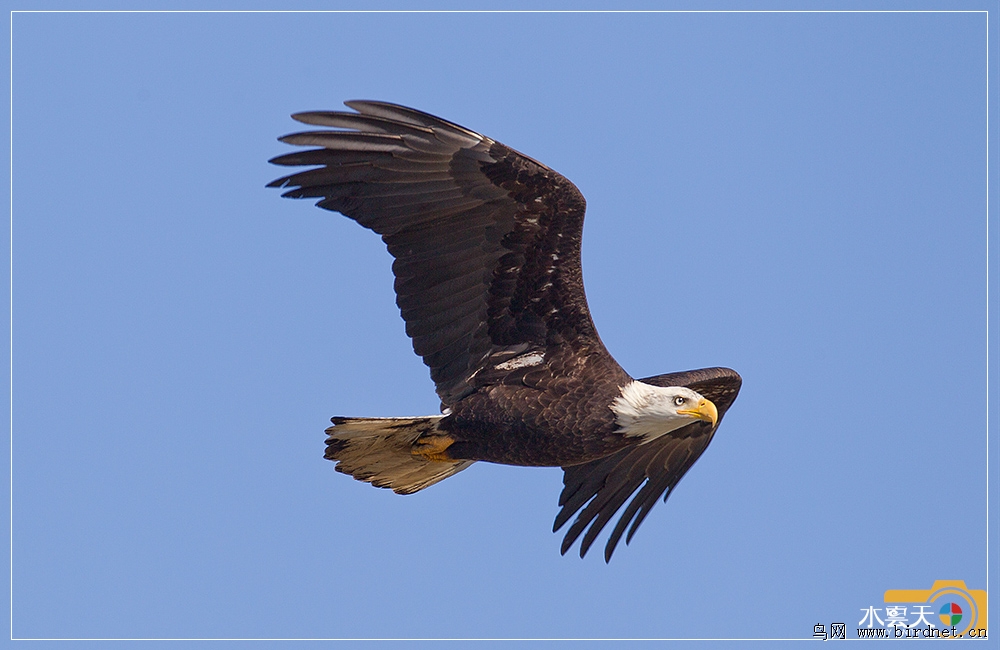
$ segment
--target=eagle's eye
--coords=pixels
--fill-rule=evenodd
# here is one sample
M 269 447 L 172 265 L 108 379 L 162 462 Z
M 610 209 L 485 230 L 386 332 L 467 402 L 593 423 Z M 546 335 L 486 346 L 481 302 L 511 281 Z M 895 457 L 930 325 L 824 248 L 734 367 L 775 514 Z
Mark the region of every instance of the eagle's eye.
M 676 406 L 681 406 L 685 404 L 686 400 L 687 399 L 681 396 L 677 396 L 676 398 L 675 396 L 674 402 Z

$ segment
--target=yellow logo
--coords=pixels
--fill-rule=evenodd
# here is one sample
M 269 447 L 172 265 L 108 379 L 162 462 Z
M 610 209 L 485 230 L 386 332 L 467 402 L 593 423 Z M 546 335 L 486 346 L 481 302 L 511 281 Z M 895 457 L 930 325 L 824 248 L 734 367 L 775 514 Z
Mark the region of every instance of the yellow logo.
M 968 589 L 962 580 L 940 580 L 934 582 L 931 588 L 926 590 L 887 590 L 884 595 L 884 603 L 927 603 L 919 606 L 922 617 L 930 615 L 939 620 L 944 627 L 954 629 L 956 633 L 952 636 L 986 637 L 987 617 L 987 596 L 985 591 Z M 886 607 L 887 614 L 891 608 Z

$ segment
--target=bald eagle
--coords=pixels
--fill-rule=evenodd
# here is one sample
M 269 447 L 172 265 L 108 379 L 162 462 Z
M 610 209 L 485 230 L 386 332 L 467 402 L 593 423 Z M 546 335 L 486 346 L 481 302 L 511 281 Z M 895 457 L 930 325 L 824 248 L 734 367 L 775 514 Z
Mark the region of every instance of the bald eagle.
M 285 135 L 280 142 L 309 147 L 271 159 L 277 165 L 311 167 L 273 181 L 270 187 L 288 188 L 283 197 L 319 199 L 317 206 L 343 214 L 381 236 L 393 258 L 396 300 L 414 349 L 428 367 L 441 402 L 441 415 L 398 418 L 334 417 L 327 433 L 325 458 L 337 462 L 336 470 L 403 495 L 424 489 L 480 461 L 523 466 L 559 466 L 565 471 L 554 532 L 577 514 L 562 542 L 563 555 L 583 533 L 579 551 L 582 558 L 606 524 L 631 499 L 605 543 L 606 562 L 628 527 L 627 544 L 660 496 L 667 497 L 709 444 L 725 412 L 736 399 L 742 380 L 735 371 L 718 367 L 633 379 L 620 367 L 602 343 L 587 307 L 581 273 L 581 240 L 586 200 L 571 182 L 548 167 L 492 139 L 432 115 L 398 105 L 373 101 L 350 101 L 345 104 L 356 112 L 305 112 L 291 116 L 304 124 L 330 128 Z

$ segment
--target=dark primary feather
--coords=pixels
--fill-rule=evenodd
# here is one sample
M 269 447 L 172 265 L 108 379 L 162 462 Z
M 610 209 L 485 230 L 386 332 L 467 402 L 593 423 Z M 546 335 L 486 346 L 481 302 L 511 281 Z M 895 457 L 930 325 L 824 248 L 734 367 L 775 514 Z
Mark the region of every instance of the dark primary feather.
M 553 344 L 606 353 L 594 328 L 585 299 L 580 268 L 580 248 L 585 202 L 577 188 L 560 174 L 501 144 L 452 123 L 412 109 L 380 102 L 352 101 L 346 104 L 358 112 L 307 112 L 292 117 L 307 124 L 342 129 L 297 133 L 280 138 L 286 143 L 320 148 L 286 154 L 270 161 L 280 165 L 319 165 L 272 182 L 270 186 L 289 188 L 283 196 L 319 198 L 319 206 L 342 213 L 381 235 L 394 259 L 396 299 L 416 352 L 429 367 L 443 405 L 449 406 L 476 389 L 478 373 L 519 354 Z
M 584 556 L 599 533 L 627 500 L 635 494 L 610 535 L 605 548 L 605 560 L 609 560 L 625 529 L 631 524 L 626 539 L 627 544 L 661 494 L 665 502 L 676 485 L 707 447 L 726 411 L 737 397 L 742 381 L 736 372 L 726 368 L 709 368 L 648 377 L 639 381 L 659 386 L 687 386 L 715 403 L 720 416 L 715 428 L 705 422 L 696 422 L 647 443 L 623 449 L 609 456 L 585 464 L 564 467 L 564 488 L 559 498 L 560 511 L 555 519 L 553 531 L 560 529 L 575 513 L 579 514 L 565 535 L 561 550 L 564 554 L 583 532 L 587 531 L 581 542 L 580 555 Z

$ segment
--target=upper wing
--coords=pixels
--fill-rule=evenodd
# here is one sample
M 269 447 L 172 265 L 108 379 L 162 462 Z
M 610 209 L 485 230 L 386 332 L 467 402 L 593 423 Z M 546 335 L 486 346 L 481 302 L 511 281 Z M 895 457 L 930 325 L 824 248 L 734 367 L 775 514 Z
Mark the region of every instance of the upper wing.
M 720 416 L 715 428 L 706 422 L 692 423 L 650 442 L 626 448 L 607 457 L 577 466 L 564 467 L 564 487 L 559 500 L 561 509 L 556 518 L 553 530 L 558 530 L 578 511 L 583 508 L 565 535 L 560 552 L 564 554 L 585 529 L 589 528 L 581 541 L 580 556 L 584 556 L 601 530 L 636 490 L 642 486 L 622 514 L 605 547 L 605 560 L 609 561 L 616 546 L 627 526 L 631 524 L 626 540 L 627 545 L 639 526 L 661 495 L 665 501 L 682 477 L 706 449 L 725 413 L 736 398 L 741 386 L 741 378 L 735 371 L 725 368 L 710 368 L 645 378 L 640 381 L 659 386 L 687 386 L 715 403 Z
M 300 122 L 341 129 L 297 133 L 280 138 L 285 143 L 320 147 L 273 158 L 273 164 L 320 166 L 272 181 L 269 186 L 290 188 L 283 197 L 319 197 L 318 206 L 340 212 L 380 234 L 394 258 L 396 299 L 415 350 L 429 367 L 443 405 L 450 405 L 473 390 L 473 379 L 482 368 L 494 368 L 519 354 L 543 350 L 551 344 L 603 349 L 588 310 L 582 283 L 580 252 L 585 199 L 571 182 L 547 167 L 491 139 L 431 115 L 397 105 L 367 101 L 345 102 L 358 112 L 309 112 L 292 116 Z

